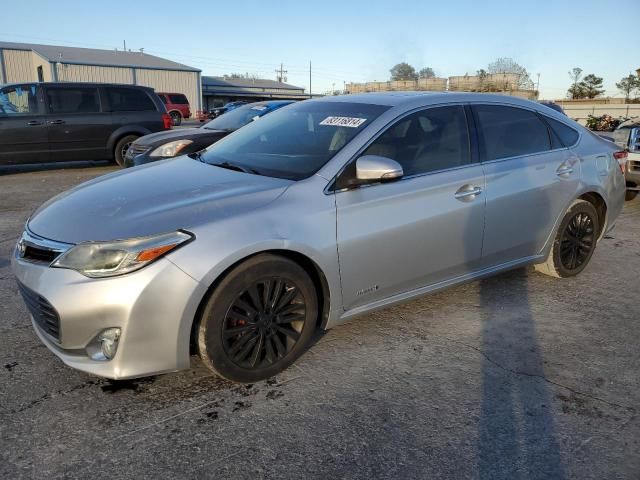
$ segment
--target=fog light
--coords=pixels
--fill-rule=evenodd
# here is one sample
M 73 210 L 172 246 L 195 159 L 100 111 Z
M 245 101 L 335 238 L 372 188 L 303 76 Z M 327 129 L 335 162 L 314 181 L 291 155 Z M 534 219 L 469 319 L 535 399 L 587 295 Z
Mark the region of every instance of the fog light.
M 118 346 L 119 339 L 121 334 L 121 328 L 108 328 L 99 333 L 95 338 L 94 342 L 87 348 L 87 352 L 92 359 L 101 361 L 110 360 L 115 356 Z

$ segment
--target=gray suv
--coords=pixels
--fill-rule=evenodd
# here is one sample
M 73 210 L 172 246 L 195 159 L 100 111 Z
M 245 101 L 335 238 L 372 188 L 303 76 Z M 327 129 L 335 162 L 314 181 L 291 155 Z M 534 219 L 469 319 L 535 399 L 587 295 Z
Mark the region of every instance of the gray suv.
M 124 166 L 124 156 L 131 143 L 141 136 L 171 128 L 172 121 L 160 99 L 151 88 L 131 85 L 85 83 L 26 83 L 0 86 L 0 165 L 65 161 L 111 159 Z
M 11 263 L 39 338 L 69 366 L 108 378 L 130 378 L 189 368 L 191 351 L 224 378 L 250 383 L 273 375 L 290 365 L 309 347 L 316 329 L 327 329 L 377 309 L 451 286 L 528 264 L 553 277 L 571 277 L 586 268 L 599 240 L 612 228 L 624 204 L 625 182 L 614 144 L 596 136 L 563 115 L 537 103 L 498 95 L 452 93 L 435 94 L 392 93 L 337 96 L 300 102 L 283 108 L 243 127 L 203 151 L 104 176 L 77 187 L 48 202 L 31 215 Z

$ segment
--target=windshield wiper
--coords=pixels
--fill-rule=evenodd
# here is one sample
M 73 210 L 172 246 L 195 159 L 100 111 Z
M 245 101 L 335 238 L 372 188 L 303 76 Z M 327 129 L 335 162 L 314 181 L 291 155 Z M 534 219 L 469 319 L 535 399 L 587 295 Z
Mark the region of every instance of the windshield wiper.
M 211 165 L 236 171 L 240 171 L 240 172 L 253 174 L 260 175 L 260 173 L 255 169 L 226 161 L 218 163 L 212 163 Z

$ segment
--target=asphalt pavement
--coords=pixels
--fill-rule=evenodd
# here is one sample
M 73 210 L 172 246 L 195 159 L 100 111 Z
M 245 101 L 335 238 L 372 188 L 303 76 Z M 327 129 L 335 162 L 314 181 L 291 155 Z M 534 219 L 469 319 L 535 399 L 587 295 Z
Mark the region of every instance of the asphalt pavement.
M 322 479 L 345 478 L 614 479 L 640 479 L 640 285 L 640 200 L 627 203 L 614 231 L 599 244 L 589 267 L 577 278 L 557 280 L 524 268 L 458 287 L 362 317 L 326 333 L 298 363 L 274 379 L 250 385 L 236 385 L 216 378 L 194 358 L 191 370 L 128 382 L 112 382 L 68 369 L 37 340 L 10 270 L 10 256 L 27 216 L 46 199 L 85 180 L 115 170 L 111 165 L 87 168 L 49 170 L 2 175 L 0 183 L 0 478 L 235 478 Z

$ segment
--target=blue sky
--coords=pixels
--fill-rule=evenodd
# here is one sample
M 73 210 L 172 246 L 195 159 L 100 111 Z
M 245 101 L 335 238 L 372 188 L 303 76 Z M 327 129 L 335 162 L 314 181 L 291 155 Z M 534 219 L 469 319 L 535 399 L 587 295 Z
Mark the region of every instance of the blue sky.
M 68 0 L 58 2 L 30 0 L 27 14 L 23 4 L 12 2 L 3 5 L 0 40 L 104 48 L 121 48 L 125 38 L 129 49 L 139 49 L 202 69 L 205 75 L 245 72 L 267 78 L 275 78 L 275 68 L 282 62 L 288 71 L 288 82 L 309 88 L 308 64 L 311 59 L 313 66 L 312 88 L 315 93 L 342 87 L 344 81 L 387 81 L 392 65 L 405 60 L 416 67 L 431 66 L 439 76 L 472 74 L 498 57 L 511 57 L 526 68 L 534 81 L 539 72 L 542 98 L 563 98 L 570 83 L 567 72 L 575 66 L 604 78 L 607 94 L 620 96 L 614 84 L 640 66 L 638 31 L 640 20 L 640 0 L 593 1 L 589 0 L 521 2 L 511 1 L 365 1 L 288 1 L 266 2 L 237 0 L 233 2 L 118 1 L 99 2 Z

